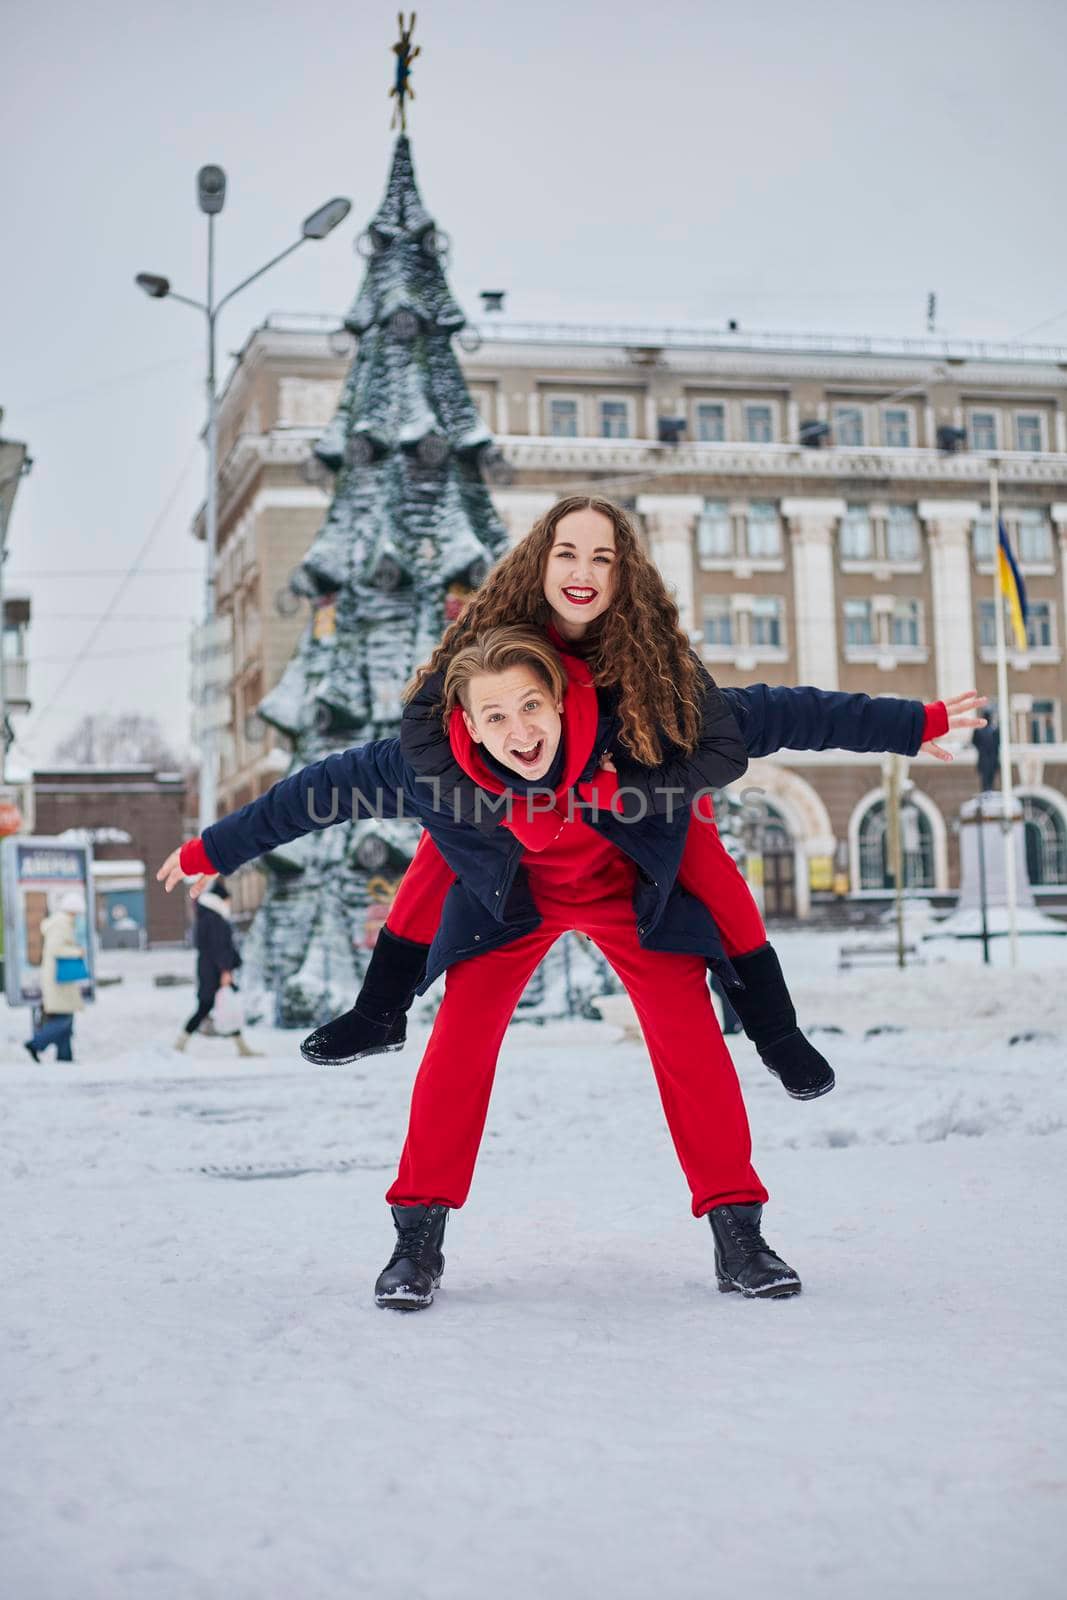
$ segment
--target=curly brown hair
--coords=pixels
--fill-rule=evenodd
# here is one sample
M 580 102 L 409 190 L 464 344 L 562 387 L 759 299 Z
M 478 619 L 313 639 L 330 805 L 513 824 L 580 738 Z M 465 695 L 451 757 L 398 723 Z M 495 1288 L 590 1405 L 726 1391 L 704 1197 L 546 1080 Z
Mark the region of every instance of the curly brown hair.
M 552 617 L 544 592 L 544 573 L 559 521 L 572 512 L 591 509 L 611 520 L 615 535 L 614 592 L 610 608 L 591 624 L 581 648 L 597 685 L 617 690 L 621 741 L 634 757 L 646 765 L 657 765 L 663 758 L 662 736 L 691 754 L 698 742 L 704 693 L 699 667 L 660 573 L 643 550 L 636 528 L 624 509 L 599 496 L 568 496 L 558 501 L 493 569 L 471 598 L 461 617 L 451 624 L 427 663 L 419 669 L 405 695 L 408 699 L 429 675 L 444 671 L 454 654 L 488 629 L 508 624 L 529 623 L 545 629 Z

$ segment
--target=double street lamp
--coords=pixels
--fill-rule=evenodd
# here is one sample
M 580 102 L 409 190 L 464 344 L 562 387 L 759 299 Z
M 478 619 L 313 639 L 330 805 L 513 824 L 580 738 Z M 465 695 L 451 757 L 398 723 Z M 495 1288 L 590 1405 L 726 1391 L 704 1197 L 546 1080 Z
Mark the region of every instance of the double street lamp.
M 334 198 L 309 215 L 302 224 L 300 237 L 216 301 L 214 282 L 214 218 L 224 209 L 227 176 L 221 167 L 211 164 L 203 166 L 197 174 L 197 199 L 200 210 L 207 216 L 207 295 L 203 302 L 174 291 L 168 278 L 150 273 L 138 273 L 134 281 L 152 299 L 173 299 L 202 313 L 206 319 L 207 339 L 206 397 L 207 401 L 207 474 L 205 503 L 206 559 L 204 610 L 205 626 L 215 617 L 215 569 L 217 549 L 217 428 L 216 335 L 219 313 L 235 296 L 308 241 L 325 239 L 348 215 L 352 203 L 345 197 Z M 200 778 L 199 821 L 200 831 L 215 820 L 217 801 L 217 770 L 214 727 L 202 720 L 200 734 Z

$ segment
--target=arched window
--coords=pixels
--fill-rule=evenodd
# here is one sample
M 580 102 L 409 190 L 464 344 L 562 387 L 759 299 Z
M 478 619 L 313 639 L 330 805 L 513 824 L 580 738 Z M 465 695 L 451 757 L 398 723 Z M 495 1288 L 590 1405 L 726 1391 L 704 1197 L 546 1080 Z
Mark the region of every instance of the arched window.
M 1023 795 L 1021 801 L 1024 824 L 1027 870 L 1030 883 L 1035 886 L 1067 885 L 1067 828 L 1062 813 L 1047 800 L 1031 795 Z
M 910 890 L 935 888 L 935 870 L 933 830 L 929 819 L 922 809 L 905 801 L 902 806 L 902 826 L 904 861 L 904 887 Z M 861 818 L 859 830 L 860 890 L 892 889 L 895 884 L 889 867 L 886 843 L 886 817 L 884 800 L 876 800 Z
M 760 844 L 763 861 L 764 910 L 767 916 L 773 918 L 793 918 L 797 912 L 794 855 L 794 842 L 786 820 L 774 805 L 763 798 L 762 805 L 763 815 L 760 832 Z

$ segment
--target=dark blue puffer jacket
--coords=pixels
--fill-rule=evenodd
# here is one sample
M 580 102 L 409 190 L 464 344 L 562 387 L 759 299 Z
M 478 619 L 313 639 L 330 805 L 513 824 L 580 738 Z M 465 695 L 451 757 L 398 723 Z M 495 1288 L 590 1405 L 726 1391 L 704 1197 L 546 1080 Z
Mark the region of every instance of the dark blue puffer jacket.
M 336 753 L 276 784 L 267 794 L 208 828 L 202 839 L 212 862 L 223 874 L 299 836 L 359 816 L 406 817 L 423 823 L 458 879 L 449 892 L 428 959 L 425 988 L 452 963 L 481 954 L 534 930 L 541 922 L 521 864 L 522 844 L 488 812 L 476 823 L 462 820 L 476 788 L 455 764 L 438 714 L 411 715 L 411 706 L 405 716 L 405 755 L 397 738 Z M 638 869 L 634 905 L 639 940 L 645 948 L 699 954 L 733 987 L 738 980 L 724 953 L 715 923 L 703 905 L 676 884 L 690 817 L 688 805 L 661 797 L 678 792 L 664 786 L 659 772 L 640 767 L 617 746 L 617 722 L 612 705 L 604 703 L 590 759 L 577 782 L 592 776 L 604 751 L 614 750 L 622 784 L 647 787 L 649 798 L 642 821 L 588 813 L 589 824 L 631 858 Z M 915 754 L 925 718 L 921 703 L 825 693 L 819 690 L 758 687 L 723 691 L 753 754 L 765 755 L 780 747 L 886 749 Z M 681 785 L 686 800 L 709 786 L 702 771 Z
M 395 738 L 351 749 L 309 766 L 274 786 L 268 793 L 206 829 L 202 841 L 213 864 L 224 874 L 300 835 L 360 816 L 406 817 L 421 822 L 458 878 L 447 895 L 441 922 L 429 954 L 424 988 L 452 963 L 474 956 L 535 930 L 541 920 L 520 862 L 524 846 L 498 821 L 487 820 L 480 828 L 456 819 L 450 801 L 414 773 Z M 588 822 L 633 860 L 638 870 L 634 901 L 638 935 L 645 948 L 703 955 L 730 984 L 738 981 L 723 952 L 717 928 L 705 907 L 675 884 L 686 839 L 688 812 L 668 818 L 652 815 L 637 823 L 590 812 Z M 592 775 L 598 757 L 594 753 L 582 775 Z

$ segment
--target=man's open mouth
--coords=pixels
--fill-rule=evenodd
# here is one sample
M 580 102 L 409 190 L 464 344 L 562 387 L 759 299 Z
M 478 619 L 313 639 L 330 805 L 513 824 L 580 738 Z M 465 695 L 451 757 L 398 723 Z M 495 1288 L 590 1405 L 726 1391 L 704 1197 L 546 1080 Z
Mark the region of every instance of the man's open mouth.
M 561 593 L 574 605 L 587 605 L 597 598 L 597 591 L 593 588 L 578 588 L 564 587 Z
M 522 765 L 530 767 L 538 763 L 541 758 L 544 746 L 544 740 L 540 739 L 532 746 L 525 748 L 513 748 L 510 753 L 512 757 Z

